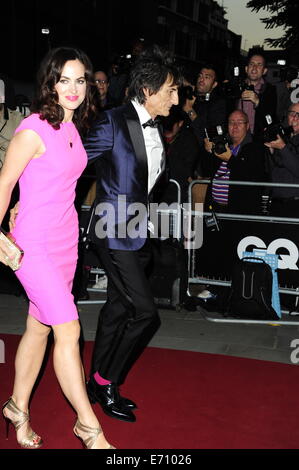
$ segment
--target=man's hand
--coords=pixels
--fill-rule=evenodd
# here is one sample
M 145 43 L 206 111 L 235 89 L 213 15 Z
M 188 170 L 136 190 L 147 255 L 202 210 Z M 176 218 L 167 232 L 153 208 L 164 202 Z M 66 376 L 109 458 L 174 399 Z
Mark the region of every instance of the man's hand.
M 183 106 L 183 109 L 187 114 L 188 112 L 193 110 L 193 106 L 195 102 L 196 98 L 197 97 L 194 97 L 191 99 L 186 98 L 186 100 Z
M 273 141 L 265 143 L 264 145 L 271 149 L 276 149 L 280 150 L 284 148 L 286 145 L 286 144 L 283 140 L 279 135 L 277 135 L 277 139 Z
M 254 91 L 250 90 L 244 90 L 241 96 L 241 99 L 247 101 L 251 101 L 255 106 L 256 108 L 259 104 L 259 100 L 258 96 Z
M 194 102 L 195 104 L 196 97 L 191 98 L 193 99 L 186 99 L 186 100 L 182 108 L 184 112 L 188 114 L 191 120 L 193 120 L 198 116 L 193 108 Z
M 212 143 L 208 138 L 204 138 L 204 147 L 207 152 L 212 153 L 213 144 Z
M 225 146 L 226 147 L 226 151 L 220 154 L 215 153 L 215 155 L 219 158 L 224 161 L 229 161 L 232 155 L 232 153 L 227 143 Z
M 11 232 L 15 226 L 15 224 L 19 209 L 19 202 L 17 202 L 14 207 L 10 210 L 10 215 L 9 226 Z

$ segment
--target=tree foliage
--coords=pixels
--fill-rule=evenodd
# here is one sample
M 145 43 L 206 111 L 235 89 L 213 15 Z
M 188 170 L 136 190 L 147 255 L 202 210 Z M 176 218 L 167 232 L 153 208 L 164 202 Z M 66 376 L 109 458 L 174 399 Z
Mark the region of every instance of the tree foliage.
M 282 37 L 275 39 L 271 38 L 267 38 L 266 41 L 271 47 L 277 47 L 286 48 L 299 46 L 299 24 L 298 20 L 299 16 L 299 0 L 249 0 L 246 6 L 255 12 L 259 12 L 261 10 L 265 10 L 271 15 L 260 19 L 265 25 L 265 29 L 273 29 L 276 27 L 282 27 L 284 30 L 284 34 Z

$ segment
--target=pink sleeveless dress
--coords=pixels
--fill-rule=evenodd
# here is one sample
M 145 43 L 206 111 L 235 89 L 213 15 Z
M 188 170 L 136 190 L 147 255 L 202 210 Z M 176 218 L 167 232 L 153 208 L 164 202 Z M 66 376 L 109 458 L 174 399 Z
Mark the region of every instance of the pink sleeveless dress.
M 19 180 L 20 192 L 20 205 L 15 228 L 12 233 L 18 243 L 24 251 L 24 255 L 21 267 L 16 273 L 26 292 L 29 299 L 29 314 L 45 325 L 55 325 L 65 323 L 77 319 L 78 315 L 71 292 L 77 259 L 77 250 L 79 230 L 77 213 L 74 206 L 76 184 L 87 163 L 87 156 L 75 125 L 71 122 L 61 124 L 59 130 L 54 130 L 48 122 L 40 119 L 38 114 L 33 114 L 23 120 L 16 132 L 26 129 L 31 129 L 39 135 L 45 145 L 46 151 L 40 157 L 32 159 L 24 170 Z

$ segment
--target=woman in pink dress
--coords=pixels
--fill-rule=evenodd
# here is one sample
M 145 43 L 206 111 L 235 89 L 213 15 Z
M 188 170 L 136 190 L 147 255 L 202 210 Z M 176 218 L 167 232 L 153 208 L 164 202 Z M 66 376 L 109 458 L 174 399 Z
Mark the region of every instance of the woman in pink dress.
M 54 349 L 53 356 L 55 372 L 63 392 L 77 413 L 77 420 L 73 432 L 82 440 L 86 447 L 95 449 L 112 448 L 106 440 L 86 394 L 84 374 L 79 351 L 80 328 L 77 311 L 71 292 L 77 258 L 78 232 L 78 219 L 74 204 L 76 183 L 87 163 L 87 157 L 78 132 L 88 127 L 88 118 L 92 109 L 93 86 L 92 81 L 92 69 L 89 59 L 82 51 L 71 48 L 59 48 L 49 52 L 41 66 L 39 76 L 39 94 L 35 104 L 35 113 L 24 119 L 17 129 L 8 149 L 4 165 L 0 175 L 0 225 L 7 210 L 13 188 L 18 180 L 20 188 L 20 203 L 13 236 L 24 251 L 21 267 L 16 273 L 29 298 L 29 312 L 26 329 L 19 345 L 15 360 L 16 372 L 12 396 L 3 406 L 3 414 L 7 422 L 7 426 L 11 423 L 15 426 L 18 444 L 26 448 L 39 448 L 43 440 L 30 428 L 28 408 L 30 396 L 42 364 L 49 334 L 53 329 L 54 337 Z M 5 265 L 9 252 L 0 244 L 0 259 Z

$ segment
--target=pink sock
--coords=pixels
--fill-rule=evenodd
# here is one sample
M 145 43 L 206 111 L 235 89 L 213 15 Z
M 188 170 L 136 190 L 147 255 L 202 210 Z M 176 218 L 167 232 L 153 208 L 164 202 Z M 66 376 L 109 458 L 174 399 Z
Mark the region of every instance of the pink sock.
M 101 377 L 98 372 L 96 372 L 93 377 L 94 377 L 95 381 L 100 385 L 107 385 L 111 383 L 111 381 L 109 381 Z

